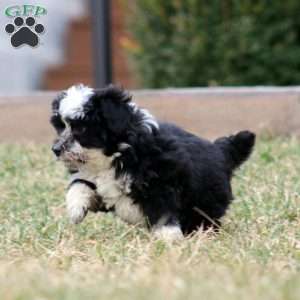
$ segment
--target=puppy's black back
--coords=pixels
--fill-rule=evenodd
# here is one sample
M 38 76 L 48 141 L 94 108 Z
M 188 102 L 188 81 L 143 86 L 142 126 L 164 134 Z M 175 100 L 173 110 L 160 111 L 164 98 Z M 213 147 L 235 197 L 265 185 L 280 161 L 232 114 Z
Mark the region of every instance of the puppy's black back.
M 182 166 L 181 172 L 179 185 L 181 189 L 180 221 L 184 232 L 188 233 L 202 226 L 206 228 L 210 226 L 218 226 L 220 218 L 224 215 L 232 199 L 233 199 L 230 182 L 234 169 L 241 165 L 249 156 L 254 145 L 255 139 L 255 135 L 247 131 L 241 132 L 236 135 L 221 138 L 213 142 L 202 139 L 171 124 L 160 124 L 160 134 L 163 139 L 173 139 L 176 146 L 178 155 L 177 163 Z

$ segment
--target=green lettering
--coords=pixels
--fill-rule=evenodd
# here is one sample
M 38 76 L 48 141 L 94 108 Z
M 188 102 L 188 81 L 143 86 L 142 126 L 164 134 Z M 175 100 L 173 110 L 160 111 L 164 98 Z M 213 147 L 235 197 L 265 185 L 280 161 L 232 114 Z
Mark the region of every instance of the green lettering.
M 38 6 L 36 8 L 35 15 L 33 16 L 39 17 L 37 16 L 45 15 L 47 14 L 47 10 L 45 8 Z
M 23 15 L 26 16 L 30 16 L 28 15 L 33 14 L 33 11 L 35 7 L 32 5 L 23 5 Z
M 5 15 L 9 17 L 13 17 L 20 16 L 20 7 L 18 6 L 12 6 L 7 8 L 6 7 L 5 14 Z

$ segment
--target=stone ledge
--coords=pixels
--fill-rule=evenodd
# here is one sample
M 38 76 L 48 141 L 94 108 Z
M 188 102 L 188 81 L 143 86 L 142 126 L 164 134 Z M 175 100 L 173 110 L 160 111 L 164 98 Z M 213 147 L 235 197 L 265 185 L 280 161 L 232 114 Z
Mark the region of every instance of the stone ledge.
M 148 109 L 161 120 L 173 122 L 197 134 L 210 139 L 245 129 L 253 130 L 259 134 L 267 131 L 276 134 L 300 134 L 300 87 L 258 87 L 250 88 L 242 87 L 240 88 L 203 88 L 181 89 L 147 90 L 133 91 L 133 97 L 138 104 Z M 26 95 L 0 95 L 0 141 L 5 142 L 24 142 L 31 141 L 41 143 L 50 143 L 54 136 L 53 130 L 49 124 L 50 110 L 50 104 L 56 92 L 38 92 Z

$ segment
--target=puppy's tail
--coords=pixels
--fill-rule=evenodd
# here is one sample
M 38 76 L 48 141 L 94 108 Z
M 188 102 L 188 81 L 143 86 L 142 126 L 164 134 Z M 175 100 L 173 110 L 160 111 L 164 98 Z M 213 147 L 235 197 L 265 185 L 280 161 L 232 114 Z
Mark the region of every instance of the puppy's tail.
M 234 135 L 227 137 L 223 137 L 216 140 L 214 144 L 218 145 L 225 155 L 228 164 L 231 171 L 232 171 L 238 167 L 247 160 L 251 153 L 255 142 L 255 134 L 249 131 L 242 131 Z

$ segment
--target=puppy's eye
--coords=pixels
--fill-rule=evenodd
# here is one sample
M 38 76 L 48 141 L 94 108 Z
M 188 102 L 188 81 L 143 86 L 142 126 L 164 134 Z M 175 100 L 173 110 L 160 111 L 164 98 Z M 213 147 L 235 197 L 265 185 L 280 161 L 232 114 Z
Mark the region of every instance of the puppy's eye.
M 86 130 L 86 126 L 84 126 L 84 124 L 77 122 L 73 122 L 70 124 L 72 132 L 74 136 L 78 136 L 84 134 Z
M 72 133 L 75 135 L 81 135 L 85 133 L 86 129 L 85 127 L 80 127 L 72 129 Z

